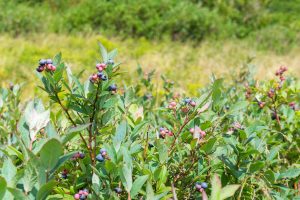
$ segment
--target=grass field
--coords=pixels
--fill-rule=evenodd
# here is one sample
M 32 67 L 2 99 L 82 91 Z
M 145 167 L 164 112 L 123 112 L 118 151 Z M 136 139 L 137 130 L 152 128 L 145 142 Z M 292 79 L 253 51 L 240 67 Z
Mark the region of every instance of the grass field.
M 94 70 L 94 65 L 99 56 L 96 50 L 98 49 L 97 42 L 101 42 L 110 49 L 114 48 L 118 48 L 119 54 L 117 62 L 123 62 L 122 69 L 124 73 L 122 79 L 130 82 L 134 82 L 133 74 L 139 63 L 146 71 L 156 70 L 156 77 L 158 81 L 161 74 L 165 74 L 169 78 L 177 83 L 177 86 L 191 93 L 197 93 L 197 88 L 209 81 L 210 74 L 214 73 L 219 77 L 224 77 L 229 76 L 240 69 L 238 68 L 246 63 L 249 58 L 253 58 L 252 63 L 257 67 L 257 77 L 262 79 L 271 77 L 275 69 L 281 65 L 285 65 L 289 67 L 289 72 L 295 76 L 300 76 L 300 48 L 294 48 L 284 54 L 277 54 L 272 51 L 262 50 L 258 50 L 255 44 L 246 41 L 234 40 L 228 40 L 225 42 L 208 41 L 196 45 L 192 43 L 185 43 L 166 41 L 149 41 L 145 39 L 129 39 L 123 40 L 114 37 L 110 38 L 98 35 L 63 35 L 51 34 L 47 35 L 43 34 L 27 35 L 28 36 L 13 37 L 6 35 L 0 36 L 0 53 L 2 58 L 0 61 L 0 77 L 2 84 L 19 81 L 25 83 L 25 88 L 30 94 L 34 94 L 32 89 L 35 84 L 32 80 L 35 77 L 33 72 L 37 65 L 37 61 L 41 58 L 52 57 L 58 52 L 62 52 L 63 58 L 75 72 L 86 70 L 86 76 Z

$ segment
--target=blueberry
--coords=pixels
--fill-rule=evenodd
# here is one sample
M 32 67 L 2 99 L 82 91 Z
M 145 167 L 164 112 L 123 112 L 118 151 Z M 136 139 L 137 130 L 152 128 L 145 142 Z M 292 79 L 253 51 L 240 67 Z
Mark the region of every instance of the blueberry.
M 84 153 L 80 153 L 79 156 L 79 158 L 83 159 L 85 156 L 85 154 Z
M 109 86 L 108 90 L 111 91 L 116 91 L 117 90 L 117 86 L 114 84 L 113 84 Z
M 47 60 L 43 59 L 42 58 L 39 62 L 40 65 L 44 65 L 47 64 Z
M 63 174 L 60 176 L 64 179 L 67 179 L 68 175 L 67 177 L 67 174 Z
M 47 59 L 46 62 L 46 64 L 53 64 L 52 60 L 51 59 Z
M 104 74 L 101 78 L 102 81 L 106 81 L 107 80 L 107 76 L 105 75 Z
M 118 194 L 122 193 L 122 189 L 118 187 L 117 187 L 113 189 L 115 190 L 114 191 Z
M 202 188 L 206 189 L 208 186 L 209 185 L 205 182 L 202 182 L 201 185 Z
M 86 198 L 86 196 L 85 195 L 81 195 L 80 198 L 80 200 L 85 200 Z
M 97 74 L 98 78 L 102 78 L 104 74 L 101 72 L 100 72 Z
M 100 154 L 99 153 L 96 157 L 96 160 L 99 162 L 103 162 L 105 160 L 103 156 Z
M 192 101 L 191 100 L 190 98 L 186 98 L 185 100 L 184 98 L 184 102 L 187 104 L 188 104 Z
M 39 72 L 43 72 L 44 71 L 44 67 L 40 66 L 38 67 L 37 67 L 36 71 Z
M 114 65 L 114 61 L 112 59 L 108 59 L 107 64 L 110 65 Z
M 101 148 L 103 149 L 100 149 L 100 154 L 104 154 L 102 153 L 107 152 L 105 148 Z

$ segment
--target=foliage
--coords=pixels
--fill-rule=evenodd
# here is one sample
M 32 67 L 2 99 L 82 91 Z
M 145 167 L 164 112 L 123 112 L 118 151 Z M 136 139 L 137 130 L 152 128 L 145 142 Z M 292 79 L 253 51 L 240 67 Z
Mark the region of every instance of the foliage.
M 34 99 L 23 109 L 20 103 L 19 86 L 15 85 L 8 89 L 2 89 L 0 95 L 1 160 L 0 193 L 4 199 L 70 199 L 81 190 L 88 189 L 88 199 L 200 199 L 208 195 L 212 199 L 224 199 L 232 196 L 233 199 L 291 199 L 299 194 L 299 145 L 300 115 L 297 103 L 291 104 L 300 100 L 300 84 L 296 79 L 285 77 L 286 68 L 282 67 L 276 74 L 279 79 L 257 83 L 248 71 L 239 75 L 235 85 L 226 84 L 223 80 L 212 77 L 212 83 L 201 90 L 201 96 L 190 98 L 176 92 L 173 82 L 162 76 L 164 83 L 162 92 L 158 93 L 153 81 L 154 72 L 145 74 L 141 68 L 138 69 L 139 80 L 135 86 L 113 87 L 117 76 L 124 76 L 119 72 L 120 64 L 116 62 L 116 50 L 109 52 L 100 44 L 101 58 L 97 59 L 97 67 L 101 75 L 94 74 L 84 82 L 80 82 L 82 73 L 73 74 L 68 66 L 63 62 L 61 53 L 52 58 L 55 71 L 44 68 L 44 72 L 37 74 L 42 84 L 40 88 L 49 95 L 46 108 L 40 99 Z M 196 190 L 195 182 L 210 182 L 207 189 Z M 116 188 L 121 188 L 123 192 L 117 192 Z
M 261 47 L 264 48 L 273 49 L 273 45 L 269 42 L 271 38 L 275 37 L 281 40 L 283 30 L 286 42 L 276 44 L 276 51 L 280 52 L 289 50 L 291 41 L 299 42 L 299 35 L 300 25 L 298 7 L 299 9 L 299 0 L 282 3 L 278 0 L 266 0 L 242 1 L 238 0 L 226 1 L 188 0 L 143 0 L 143 4 L 138 1 L 116 0 L 109 1 L 105 0 L 92 1 L 94 0 L 62 1 L 47 0 L 43 1 L 26 1 L 18 0 L 8 1 L 0 0 L 0 6 L 2 11 L 0 14 L 0 32 L 7 32 L 16 35 L 32 32 L 44 33 L 53 32 L 57 33 L 98 32 L 109 34 L 121 35 L 128 38 L 135 37 L 144 37 L 150 39 L 160 39 L 167 37 L 175 40 L 184 41 L 188 40 L 199 41 L 208 38 L 245 38 L 250 37 L 251 41 L 256 41 L 255 37 L 260 37 L 265 31 L 273 34 L 264 34 L 262 39 L 263 43 Z

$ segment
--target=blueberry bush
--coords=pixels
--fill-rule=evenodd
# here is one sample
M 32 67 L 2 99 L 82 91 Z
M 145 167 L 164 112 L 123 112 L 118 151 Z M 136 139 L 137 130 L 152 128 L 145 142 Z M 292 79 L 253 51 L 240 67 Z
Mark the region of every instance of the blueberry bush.
M 0 90 L 0 146 L 0 199 L 81 199 L 133 199 L 146 200 L 163 199 L 167 200 L 190 199 L 216 200 L 229 199 L 300 199 L 300 114 L 299 110 L 300 90 L 300 81 L 294 78 L 286 76 L 287 67 L 280 67 L 272 80 L 261 82 L 256 81 L 248 70 L 236 74 L 234 81 L 230 82 L 212 77 L 211 84 L 199 91 L 199 96 L 191 97 L 178 93 L 174 87 L 174 83 L 163 76 L 163 84 L 161 90 L 152 82 L 154 72 L 145 73 L 140 66 L 137 71 L 139 80 L 132 86 L 121 84 L 116 77 L 125 75 L 120 71 L 121 63 L 116 62 L 117 49 L 109 52 L 99 43 L 101 56 L 96 62 L 95 73 L 83 78 L 83 73 L 73 74 L 70 68 L 63 62 L 61 53 L 51 59 L 41 59 L 35 73 L 40 81 L 39 88 L 49 97 L 43 100 L 36 98 L 29 102 L 23 102 L 20 93 L 22 85 L 14 85 Z

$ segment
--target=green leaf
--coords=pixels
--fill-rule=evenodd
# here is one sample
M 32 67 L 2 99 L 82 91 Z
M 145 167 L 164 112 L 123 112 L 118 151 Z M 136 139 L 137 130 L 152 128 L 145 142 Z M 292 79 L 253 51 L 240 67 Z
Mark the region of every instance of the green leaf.
M 265 163 L 262 161 L 258 161 L 250 165 L 249 171 L 250 173 L 254 173 L 262 169 L 263 167 L 264 169 Z
M 17 169 L 10 158 L 7 157 L 4 161 L 1 172 L 2 172 L 2 175 L 6 180 L 8 186 L 13 186 L 15 181 L 14 179 L 17 173 Z
M 222 200 L 230 197 L 234 195 L 234 194 L 238 189 L 240 186 L 238 185 L 229 185 L 225 186 L 223 189 L 222 187 L 220 199 Z
M 120 177 L 125 189 L 126 189 L 127 192 L 131 192 L 130 191 L 132 187 L 132 168 L 129 166 L 125 164 L 122 168 L 119 168 Z
M 154 192 L 150 181 L 147 182 L 146 191 L 146 200 L 151 200 L 155 199 L 154 194 Z
M 113 142 L 116 152 L 118 152 L 120 148 L 121 143 L 122 143 L 126 136 L 127 126 L 127 125 L 126 121 L 122 121 L 118 126 L 116 130 L 116 133 L 113 139 Z
M 265 172 L 264 175 L 268 182 L 269 181 L 272 185 L 275 181 L 275 175 L 273 171 L 271 170 L 269 170 Z
M 59 157 L 58 161 L 55 166 L 51 171 L 50 173 L 54 173 L 55 171 L 56 170 L 61 166 L 67 161 L 71 159 L 70 158 L 77 152 L 71 152 L 69 153 Z
M 106 48 L 99 42 L 98 44 L 100 48 L 100 52 L 103 60 L 105 63 L 108 59 L 108 54 Z
M 214 137 L 214 138 L 209 139 L 208 142 L 206 142 L 201 148 L 204 152 L 205 150 L 206 155 L 207 154 L 213 153 L 212 152 L 216 144 L 217 140 L 218 139 Z
M 43 146 L 40 152 L 40 160 L 43 167 L 49 172 L 57 163 L 60 157 L 63 153 L 63 149 L 61 144 L 58 140 L 53 138 L 53 139 L 48 140 Z
M 4 195 L 5 195 L 6 191 L 7 184 L 5 179 L 4 178 L 0 176 L 0 199 L 3 199 Z
M 28 198 L 22 191 L 15 188 L 7 188 L 8 191 L 14 196 L 14 200 L 28 200 Z
M 130 192 L 130 194 L 132 198 L 136 196 L 139 192 L 144 184 L 147 180 L 148 179 L 148 175 L 143 175 L 145 176 L 139 176 L 134 182 L 132 186 L 132 188 Z
M 212 178 L 211 182 L 212 186 L 212 190 L 210 200 L 220 200 L 221 196 L 221 182 L 218 176 L 218 175 L 215 174 Z
M 159 159 L 160 163 L 164 163 L 168 158 L 168 148 L 162 140 L 159 140 L 157 146 L 159 155 Z
M 65 134 L 62 138 L 61 140 L 62 144 L 65 144 L 75 137 L 78 133 L 79 132 L 83 131 L 84 130 L 91 125 L 89 124 L 91 123 L 89 123 L 85 124 L 77 125 L 76 127 L 72 127 L 67 130 Z
M 285 178 L 295 178 L 299 176 L 300 174 L 300 168 L 291 168 L 283 172 L 281 172 L 278 178 L 278 179 Z
M 43 200 L 51 193 L 53 189 L 57 184 L 55 181 L 51 181 L 47 183 L 40 188 L 37 194 L 37 200 Z

